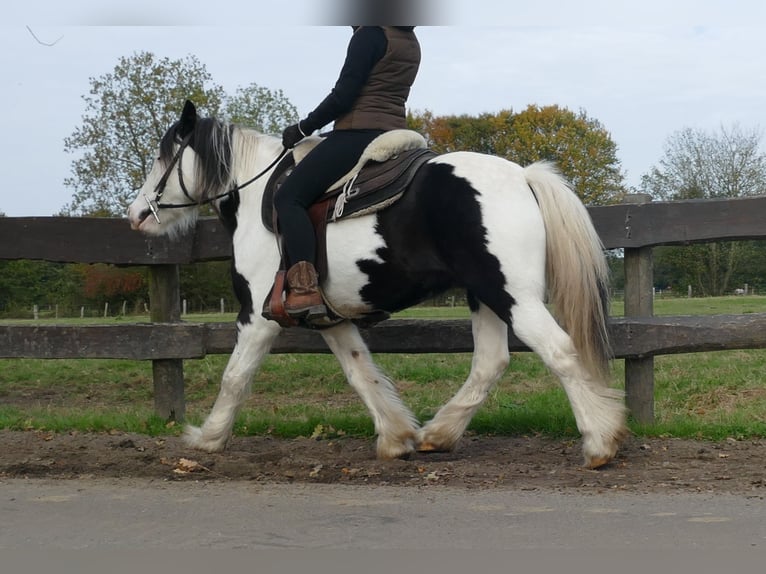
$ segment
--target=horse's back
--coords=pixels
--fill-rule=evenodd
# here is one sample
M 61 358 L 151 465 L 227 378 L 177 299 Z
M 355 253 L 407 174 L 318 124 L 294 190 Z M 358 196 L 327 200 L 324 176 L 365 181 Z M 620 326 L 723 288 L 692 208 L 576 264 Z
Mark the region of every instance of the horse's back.
M 367 302 L 391 312 L 416 303 L 450 287 L 461 286 L 476 294 L 482 293 L 504 319 L 508 318 L 509 301 L 504 293 L 507 286 L 538 285 L 544 284 L 545 229 L 532 192 L 525 179 L 523 167 L 503 159 L 471 152 L 457 152 L 439 156 L 429 161 L 419 170 L 407 192 L 398 202 L 379 213 L 331 225 L 328 229 L 328 252 L 330 259 L 329 291 L 339 298 L 349 302 L 351 307 L 363 306 Z
M 448 209 L 454 205 L 455 214 L 459 219 L 466 209 L 465 203 L 476 203 L 481 214 L 481 225 L 489 232 L 502 235 L 505 242 L 517 241 L 523 237 L 534 238 L 544 241 L 544 232 L 542 220 L 534 194 L 527 180 L 524 168 L 518 164 L 503 158 L 481 153 L 460 151 L 441 155 L 428 163 L 441 172 L 432 182 L 424 181 L 424 187 L 431 188 L 433 197 L 442 186 L 450 192 L 436 200 Z

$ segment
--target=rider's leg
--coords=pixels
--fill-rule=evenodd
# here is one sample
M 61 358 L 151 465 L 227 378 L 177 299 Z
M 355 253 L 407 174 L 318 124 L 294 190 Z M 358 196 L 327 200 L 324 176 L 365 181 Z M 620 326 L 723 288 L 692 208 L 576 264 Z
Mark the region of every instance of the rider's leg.
M 308 319 L 315 319 L 327 314 L 318 290 L 318 280 L 315 267 L 316 245 L 314 230 L 307 211 L 311 204 L 321 196 L 329 187 L 354 167 L 365 148 L 381 132 L 376 130 L 343 130 L 333 132 L 299 163 L 277 193 L 275 199 L 279 228 L 290 267 L 287 272 L 288 292 L 285 308 L 289 315 L 301 317 L 308 315 Z

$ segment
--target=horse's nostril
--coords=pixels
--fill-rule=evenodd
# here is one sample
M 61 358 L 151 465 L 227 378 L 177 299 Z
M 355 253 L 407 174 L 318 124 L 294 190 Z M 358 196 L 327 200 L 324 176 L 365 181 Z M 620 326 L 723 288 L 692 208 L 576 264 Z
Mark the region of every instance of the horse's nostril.
M 140 226 L 151 214 L 151 212 L 149 209 L 145 209 L 138 213 L 138 214 L 136 218 L 136 226 Z

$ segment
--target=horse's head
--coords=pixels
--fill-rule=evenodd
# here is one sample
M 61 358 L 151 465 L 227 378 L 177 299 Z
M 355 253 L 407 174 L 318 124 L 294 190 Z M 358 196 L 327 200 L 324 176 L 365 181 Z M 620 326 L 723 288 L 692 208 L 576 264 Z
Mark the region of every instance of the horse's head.
M 199 205 L 228 184 L 229 132 L 216 119 L 200 119 L 194 104 L 187 100 L 179 119 L 164 135 L 159 146 L 159 153 L 148 175 L 137 196 L 128 208 L 127 214 L 132 228 L 151 235 L 179 234 L 195 223 Z

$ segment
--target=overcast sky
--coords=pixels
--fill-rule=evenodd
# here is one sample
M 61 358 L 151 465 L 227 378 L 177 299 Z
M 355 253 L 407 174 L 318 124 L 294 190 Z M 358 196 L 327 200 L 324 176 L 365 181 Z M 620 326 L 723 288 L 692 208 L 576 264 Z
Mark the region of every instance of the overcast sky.
M 761 0 L 664 0 L 644 0 L 639 8 L 623 8 L 617 1 L 442 0 L 427 21 L 417 29 L 423 52 L 421 69 L 409 101 L 409 108 L 443 114 L 473 114 L 556 104 L 598 119 L 612 135 L 629 185 L 637 185 L 641 176 L 660 161 L 667 138 L 684 127 L 714 131 L 737 123 L 744 128 L 766 128 L 766 33 L 766 3 Z M 330 91 L 341 65 L 351 30 L 344 26 L 309 26 L 313 21 L 345 23 L 337 11 L 340 0 L 303 0 L 258 2 L 151 0 L 136 0 L 121 8 L 80 0 L 23 1 L 17 20 L 0 28 L 0 108 L 4 114 L 0 139 L 0 210 L 10 216 L 53 215 L 69 202 L 74 191 L 63 186 L 74 158 L 64 152 L 63 140 L 81 123 L 90 79 L 111 72 L 120 57 L 144 50 L 173 60 L 194 54 L 228 93 L 251 83 L 282 91 L 305 115 Z M 335 5 L 336 12 L 318 9 Z

